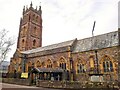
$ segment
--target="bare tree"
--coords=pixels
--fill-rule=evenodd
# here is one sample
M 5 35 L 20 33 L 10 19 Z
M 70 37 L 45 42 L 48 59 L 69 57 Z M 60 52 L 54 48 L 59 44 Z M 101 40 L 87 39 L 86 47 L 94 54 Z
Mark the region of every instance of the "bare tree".
M 14 43 L 14 40 L 10 37 L 8 37 L 8 31 L 7 31 L 4 29 L 0 31 L 0 66 L 1 64 L 6 58 L 8 53 L 11 49 L 11 47 Z

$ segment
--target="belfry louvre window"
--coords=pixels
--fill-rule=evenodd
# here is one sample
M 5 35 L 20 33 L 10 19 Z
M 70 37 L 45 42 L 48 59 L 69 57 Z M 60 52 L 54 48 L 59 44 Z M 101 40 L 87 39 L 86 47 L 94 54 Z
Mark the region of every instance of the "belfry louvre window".
M 23 38 L 22 40 L 22 44 L 24 47 L 24 42 L 25 42 Z
M 83 64 L 77 64 L 77 73 L 84 73 L 85 71 L 85 65 Z
M 105 61 L 104 60 L 103 65 L 104 72 L 113 72 L 113 63 L 110 61 Z
M 36 35 L 37 35 L 37 29 L 38 28 L 34 27 L 33 34 Z
M 33 14 L 33 22 L 35 19 L 35 14 Z
M 37 45 L 36 44 L 36 40 L 33 40 L 33 46 Z
M 38 16 L 36 16 L 36 22 L 38 22 Z

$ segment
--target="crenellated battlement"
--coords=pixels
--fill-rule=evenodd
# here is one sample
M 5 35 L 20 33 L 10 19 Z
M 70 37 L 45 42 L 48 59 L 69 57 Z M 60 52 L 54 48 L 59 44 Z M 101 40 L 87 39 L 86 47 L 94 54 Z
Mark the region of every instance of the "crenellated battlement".
M 23 7 L 23 15 L 29 12 L 30 11 L 32 11 L 40 15 L 42 14 L 41 5 L 40 5 L 38 10 L 37 5 L 35 9 L 34 10 L 33 5 L 31 1 L 30 7 L 26 6 Z

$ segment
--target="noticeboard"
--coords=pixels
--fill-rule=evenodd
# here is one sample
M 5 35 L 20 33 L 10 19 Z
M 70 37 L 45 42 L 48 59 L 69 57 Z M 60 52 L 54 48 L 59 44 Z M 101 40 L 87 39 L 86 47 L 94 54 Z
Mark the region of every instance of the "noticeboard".
M 22 73 L 21 76 L 21 78 L 28 78 L 28 73 Z

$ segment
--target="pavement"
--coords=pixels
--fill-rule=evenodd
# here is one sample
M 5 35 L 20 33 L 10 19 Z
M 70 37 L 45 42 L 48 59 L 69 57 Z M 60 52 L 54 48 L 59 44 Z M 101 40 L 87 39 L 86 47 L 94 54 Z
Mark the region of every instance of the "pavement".
M 62 90 L 60 89 L 56 89 L 46 88 L 33 86 L 29 86 L 19 85 L 4 83 L 0 83 L 0 89 L 3 90 Z
M 18 85 L 14 84 L 2 83 L 0 81 L 0 90 L 120 90 L 120 89 L 111 88 L 107 88 L 103 89 L 99 88 L 100 89 L 95 88 L 91 89 L 93 88 L 89 89 L 91 88 L 87 88 L 85 89 L 86 88 L 81 89 L 83 88 L 79 89 L 58 89 L 48 88 L 38 87 L 34 86 L 30 86 Z

